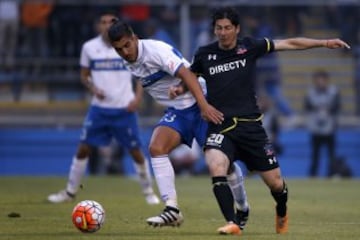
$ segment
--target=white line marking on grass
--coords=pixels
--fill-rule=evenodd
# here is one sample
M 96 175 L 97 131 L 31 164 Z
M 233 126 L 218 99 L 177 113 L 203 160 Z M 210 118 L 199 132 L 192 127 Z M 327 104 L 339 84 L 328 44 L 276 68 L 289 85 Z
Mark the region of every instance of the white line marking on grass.
M 317 222 L 314 224 L 319 225 L 360 225 L 360 222 Z M 309 222 L 296 222 L 296 224 L 309 225 Z M 312 223 L 311 221 L 311 225 L 314 225 L 313 221 Z

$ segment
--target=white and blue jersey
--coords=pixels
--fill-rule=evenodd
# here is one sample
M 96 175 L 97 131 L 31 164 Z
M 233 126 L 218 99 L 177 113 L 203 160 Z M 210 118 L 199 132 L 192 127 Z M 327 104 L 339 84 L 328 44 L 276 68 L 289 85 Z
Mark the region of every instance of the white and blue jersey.
M 91 70 L 91 81 L 96 87 L 104 91 L 105 95 L 105 99 L 101 100 L 93 96 L 91 104 L 96 106 L 110 108 L 126 108 L 130 102 L 135 98 L 132 86 L 132 75 L 126 68 L 124 64 L 124 60 L 117 54 L 114 48 L 113 48 L 103 40 L 101 36 L 99 36 L 84 43 L 81 53 L 80 62 L 80 66 Z
M 182 80 L 176 77 L 177 72 L 182 66 L 189 67 L 190 65 L 188 61 L 182 57 L 181 53 L 170 45 L 160 41 L 147 39 L 148 40 L 139 40 L 138 49 L 138 59 L 133 63 L 126 62 L 126 66 L 131 71 L 133 75 L 139 78 L 145 90 L 160 104 L 168 107 L 165 114 L 158 124 L 170 127 L 177 131 L 181 136 L 184 143 L 191 146 L 193 138 L 196 138 L 199 144 L 203 144 L 208 124 L 201 118 L 199 109 L 196 104 L 196 100 L 192 94 L 188 92 L 179 96 L 174 99 L 170 99 L 168 93 L 170 87 L 179 84 Z M 203 91 L 206 91 L 202 83 Z
M 140 79 L 143 87 L 159 104 L 170 107 L 173 107 L 177 109 L 182 109 L 187 108 L 195 104 L 196 100 L 190 92 L 188 92 L 174 99 L 170 99 L 168 95 L 168 91 L 170 87 L 179 84 L 181 80 L 175 76 L 181 66 L 189 67 L 190 65 L 188 61 L 184 58 L 182 56 L 180 52 L 171 46 L 161 41 L 146 39 L 148 40 L 139 40 L 138 49 L 138 57 L 135 63 L 130 63 L 126 62 L 126 65 L 132 73 L 132 74 Z
M 80 62 L 81 67 L 89 69 L 91 74 L 91 81 L 96 87 L 104 92 L 106 98 L 101 100 L 94 96 L 92 97 L 91 104 L 86 117 L 84 121 L 82 133 L 80 140 L 92 146 L 104 146 L 109 145 L 112 138 L 114 138 L 124 147 L 130 149 L 136 148 L 141 146 L 139 135 L 137 120 L 137 116 L 134 112 L 129 112 L 125 109 L 135 97 L 132 85 L 132 76 L 125 66 L 124 61 L 111 46 L 104 41 L 100 35 L 84 43 L 81 53 Z

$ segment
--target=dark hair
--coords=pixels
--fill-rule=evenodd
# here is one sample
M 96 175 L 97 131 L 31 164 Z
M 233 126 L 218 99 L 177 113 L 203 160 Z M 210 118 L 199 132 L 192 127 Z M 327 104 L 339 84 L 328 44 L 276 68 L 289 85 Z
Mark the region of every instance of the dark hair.
M 318 69 L 314 71 L 312 75 L 313 75 L 313 78 L 320 78 L 318 77 L 322 78 L 327 79 L 329 78 L 329 75 L 327 71 L 323 69 Z
M 114 20 L 112 26 L 109 28 L 108 33 L 109 38 L 111 42 L 119 41 L 121 39 L 126 36 L 131 37 L 134 33 L 130 25 L 122 21 L 118 20 Z
M 231 7 L 221 7 L 223 8 L 216 9 L 212 17 L 212 26 L 215 27 L 216 21 L 220 19 L 229 19 L 231 23 L 235 26 L 241 25 L 240 24 L 240 18 L 239 14 L 235 8 Z
M 118 15 L 116 12 L 117 11 L 110 10 L 106 9 L 108 10 L 105 10 L 99 13 L 97 18 L 99 22 L 103 16 L 107 16 L 107 15 L 115 17 L 113 19 L 113 21 L 118 20 L 119 20 Z

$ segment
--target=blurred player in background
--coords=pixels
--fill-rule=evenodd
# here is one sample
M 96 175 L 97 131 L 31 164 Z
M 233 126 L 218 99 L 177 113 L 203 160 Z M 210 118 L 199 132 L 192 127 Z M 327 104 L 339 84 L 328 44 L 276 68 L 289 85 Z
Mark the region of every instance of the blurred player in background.
M 189 146 L 185 144 L 181 144 L 177 147 L 169 154 L 169 158 L 174 168 L 175 174 L 180 174 L 178 175 L 187 174 L 192 174 L 194 165 L 200 158 L 201 149 L 198 143 L 194 140 L 193 141 L 191 146 Z
M 175 184 L 175 175 L 173 167 L 169 159 L 170 152 L 182 143 L 191 146 L 194 137 L 201 146 L 204 143 L 207 124 L 202 118 L 219 125 L 223 119 L 222 113 L 209 105 L 204 95 L 204 86 L 201 86 L 197 78 L 187 67 L 190 65 L 175 48 L 163 42 L 149 39 L 138 39 L 129 25 L 123 22 L 117 21 L 109 28 L 109 37 L 112 45 L 121 57 L 122 56 L 126 61 L 126 65 L 134 75 L 139 78 L 143 86 L 156 101 L 160 104 L 168 107 L 165 114 L 160 121 L 154 130 L 151 139 L 149 148 L 151 156 L 151 161 L 158 187 L 161 197 L 165 204 L 165 209 L 157 216 L 151 217 L 146 220 L 148 224 L 154 226 L 179 226 L 183 221 L 183 216 L 179 209 Z M 242 174 L 240 168 L 236 168 L 229 176 L 232 180 L 235 198 L 238 200 L 238 204 L 247 204 L 246 194 L 244 190 Z M 176 87 L 183 82 L 189 91 L 177 96 Z M 241 223 L 245 224 L 246 220 Z
M 340 110 L 340 93 L 337 87 L 330 83 L 329 73 L 324 70 L 318 70 L 314 72 L 312 77 L 313 83 L 309 89 L 304 99 L 304 106 L 307 117 L 307 126 L 311 134 L 311 148 L 312 150 L 311 165 L 309 169 L 309 177 L 315 177 L 318 175 L 319 161 L 321 146 L 326 147 L 328 155 L 328 169 L 327 176 L 330 178 L 334 171 L 333 170 L 336 153 L 335 154 L 336 142 L 337 116 Z
M 240 234 L 242 229 L 234 222 L 235 216 L 233 205 L 233 200 L 226 176 L 234 160 L 241 159 L 246 165 L 249 170 L 258 171 L 271 192 L 276 204 L 276 233 L 286 233 L 288 229 L 288 217 L 287 208 L 288 190 L 285 182 L 281 175 L 279 164 L 276 158 L 272 144 L 270 143 L 262 125 L 262 115 L 256 103 L 255 85 L 254 81 L 256 62 L 258 58 L 273 51 L 288 50 L 297 50 L 321 47 L 333 49 L 340 48 L 350 48 L 346 43 L 338 39 L 321 40 L 305 38 L 296 38 L 280 40 L 271 40 L 266 38 L 256 39 L 249 37 L 237 39 L 240 32 L 239 15 L 235 9 L 230 7 L 223 7 L 214 12 L 212 23 L 217 41 L 198 49 L 191 67 L 192 71 L 200 75 L 206 80 L 207 92 L 207 100 L 224 114 L 224 120 L 220 125 L 209 121 L 208 135 L 205 145 L 205 156 L 212 179 L 214 193 L 227 224 L 217 230 L 221 234 Z
M 274 104 L 273 100 L 267 93 L 263 91 L 259 91 L 257 95 L 257 104 L 259 108 L 263 115 L 262 124 L 267 135 L 272 144 L 276 154 L 281 156 L 282 150 L 282 146 L 279 140 L 280 128 L 280 124 L 279 113 L 275 107 Z
M 134 165 L 140 181 L 143 193 L 148 204 L 158 204 L 160 201 L 154 193 L 152 186 L 152 182 L 147 159 L 141 149 L 141 142 L 139 136 L 136 111 L 139 107 L 143 91 L 140 84 L 136 84 L 135 93 L 133 90 L 132 74 L 126 69 L 123 60 L 110 45 L 107 33 L 107 31 L 116 15 L 109 12 L 101 15 L 97 24 L 100 35 L 86 42 L 82 48 L 80 61 L 81 69 L 81 80 L 83 83 L 93 95 L 91 105 L 84 121 L 82 133 L 76 155 L 72 162 L 66 189 L 54 194 L 48 195 L 48 200 L 53 203 L 59 203 L 73 200 L 77 192 L 86 170 L 91 150 L 90 146 L 105 146 L 111 143 L 112 138 L 115 138 L 123 147 L 128 149 L 130 154 L 134 160 Z

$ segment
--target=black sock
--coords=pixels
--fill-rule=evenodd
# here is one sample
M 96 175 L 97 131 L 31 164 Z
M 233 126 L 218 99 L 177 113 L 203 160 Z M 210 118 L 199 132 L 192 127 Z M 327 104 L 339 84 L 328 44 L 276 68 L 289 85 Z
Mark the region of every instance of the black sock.
M 230 188 L 227 182 L 227 180 L 226 176 L 222 176 L 224 177 L 212 177 L 213 189 L 213 191 L 217 200 L 219 206 L 223 215 L 227 222 L 232 221 L 234 221 L 234 201 L 232 193 Z
M 271 193 L 277 204 L 276 207 L 276 211 L 278 216 L 283 217 L 286 215 L 287 209 L 287 205 L 286 205 L 288 197 L 288 189 L 286 184 L 284 180 L 283 185 L 284 183 L 282 192 L 271 192 Z

